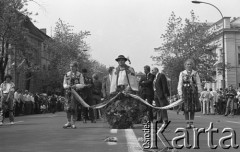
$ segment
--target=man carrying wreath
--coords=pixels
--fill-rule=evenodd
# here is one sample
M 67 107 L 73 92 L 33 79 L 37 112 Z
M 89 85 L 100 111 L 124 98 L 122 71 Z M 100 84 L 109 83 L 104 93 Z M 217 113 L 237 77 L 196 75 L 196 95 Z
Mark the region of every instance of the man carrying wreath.
M 118 91 L 117 92 L 124 90 L 127 90 L 138 91 L 138 85 L 137 80 L 135 74 L 135 72 L 133 68 L 127 65 L 126 66 L 126 61 L 129 61 L 130 63 L 129 59 L 125 58 L 123 55 L 119 55 L 115 60 L 118 62 L 119 66 L 113 70 L 111 83 L 110 92 L 111 93 Z
M 106 109 L 106 117 L 108 122 L 112 128 L 124 129 L 132 127 L 134 122 L 138 120 L 139 112 L 139 108 L 137 102 L 135 102 L 133 98 L 128 97 L 122 92 L 129 92 L 133 93 L 137 91 L 138 91 L 138 84 L 134 69 L 126 64 L 126 61 L 130 61 L 122 55 L 120 55 L 115 59 L 118 63 L 118 67 L 115 68 L 112 72 L 111 77 L 110 94 L 110 98 L 120 93 L 116 100 L 109 105 Z

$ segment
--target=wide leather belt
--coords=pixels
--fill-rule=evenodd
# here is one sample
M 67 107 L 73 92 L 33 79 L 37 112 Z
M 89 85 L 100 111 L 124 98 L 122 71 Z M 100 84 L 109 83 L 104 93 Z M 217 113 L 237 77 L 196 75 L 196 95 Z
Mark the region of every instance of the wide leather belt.
M 123 89 L 127 86 L 123 85 L 118 85 L 117 88 L 121 88 Z

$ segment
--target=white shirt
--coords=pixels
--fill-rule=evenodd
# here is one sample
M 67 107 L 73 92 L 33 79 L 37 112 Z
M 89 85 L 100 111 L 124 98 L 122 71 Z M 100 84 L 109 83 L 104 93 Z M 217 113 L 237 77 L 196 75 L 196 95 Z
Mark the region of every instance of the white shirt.
M 124 70 L 120 71 L 119 70 L 118 84 L 119 85 L 128 85 L 127 76 L 126 75 L 126 71 Z
M 14 91 L 14 88 L 15 86 L 13 82 L 9 82 L 9 83 L 5 81 L 0 85 L 0 91 L 2 91 L 4 93 L 9 93 L 9 91 Z
M 210 92 L 212 96 L 213 101 L 216 102 L 217 98 L 217 92 L 213 90 L 213 91 Z
M 181 96 L 182 95 L 182 91 L 183 79 L 183 75 L 187 75 L 189 73 L 185 70 L 181 72 L 179 76 L 179 80 L 177 90 L 178 90 L 178 94 Z M 198 93 L 201 93 L 202 91 L 200 78 L 197 72 L 197 71 L 192 70 L 191 76 L 192 75 L 196 75 L 196 84 L 198 88 Z
M 109 73 L 109 78 L 111 84 L 112 77 L 111 73 L 110 75 Z
M 32 102 L 34 103 L 35 102 L 34 98 L 35 97 L 31 95 L 30 97 Z
M 240 96 L 240 91 L 237 91 L 236 99 L 237 98 L 239 98 Z
M 17 91 L 14 93 L 14 98 L 16 102 L 20 102 L 20 96 Z
M 9 93 L 11 86 L 11 84 L 10 83 L 6 83 L 6 89 L 2 91 L 4 92 L 2 93 Z
M 23 97 L 23 99 L 25 102 L 30 101 L 28 97 L 28 94 L 24 94 Z
M 156 89 L 155 84 L 159 73 L 159 71 L 156 75 L 156 76 L 153 82 L 154 92 Z

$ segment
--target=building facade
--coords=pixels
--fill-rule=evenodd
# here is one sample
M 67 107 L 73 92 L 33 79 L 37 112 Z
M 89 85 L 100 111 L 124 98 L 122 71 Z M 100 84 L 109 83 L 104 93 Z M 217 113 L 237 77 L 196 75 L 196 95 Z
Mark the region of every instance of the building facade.
M 215 37 L 210 44 L 218 46 L 213 50 L 212 50 L 217 56 L 217 61 L 214 65 L 214 70 L 216 71 L 214 76 L 215 82 L 212 82 L 206 83 L 206 87 L 209 88 L 213 88 L 214 90 L 218 89 L 223 88 L 223 78 L 222 74 L 223 72 L 222 68 L 223 50 L 223 31 L 224 33 L 224 37 L 225 67 L 226 67 L 225 74 L 225 83 L 226 89 L 229 85 L 233 85 L 236 89 L 240 87 L 240 17 L 231 19 L 230 17 L 224 17 L 224 18 L 218 21 L 210 26 L 209 31 L 217 33 Z
M 26 50 L 27 54 L 26 53 L 23 59 L 22 52 L 22 51 L 15 49 L 13 54 L 10 54 L 7 68 L 6 69 L 6 73 L 13 75 L 13 79 L 17 88 L 23 91 L 28 90 L 33 93 L 40 92 L 38 93 L 47 92 L 46 82 L 49 77 L 48 72 L 50 63 L 54 55 L 54 54 L 49 51 L 48 51 L 46 43 L 46 41 L 51 38 L 46 34 L 46 30 L 44 29 L 39 29 L 33 24 L 29 18 L 27 18 L 23 24 L 23 25 L 28 31 L 27 40 L 30 45 L 34 46 L 34 48 Z

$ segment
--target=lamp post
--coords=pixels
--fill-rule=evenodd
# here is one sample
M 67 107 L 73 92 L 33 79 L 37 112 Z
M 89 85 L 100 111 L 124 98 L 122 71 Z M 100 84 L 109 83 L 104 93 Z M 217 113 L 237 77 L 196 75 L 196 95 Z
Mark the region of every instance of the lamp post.
M 218 8 L 214 5 L 210 3 L 199 1 L 192 1 L 192 3 L 197 4 L 201 4 L 201 3 L 210 5 L 217 9 L 218 11 L 221 15 L 223 23 L 222 36 L 222 56 L 223 68 L 222 66 L 223 70 L 223 76 L 222 74 L 223 78 L 223 86 L 222 86 L 224 90 L 226 86 L 225 77 L 225 50 L 224 35 L 224 18 L 222 12 L 218 9 L 220 8 Z

